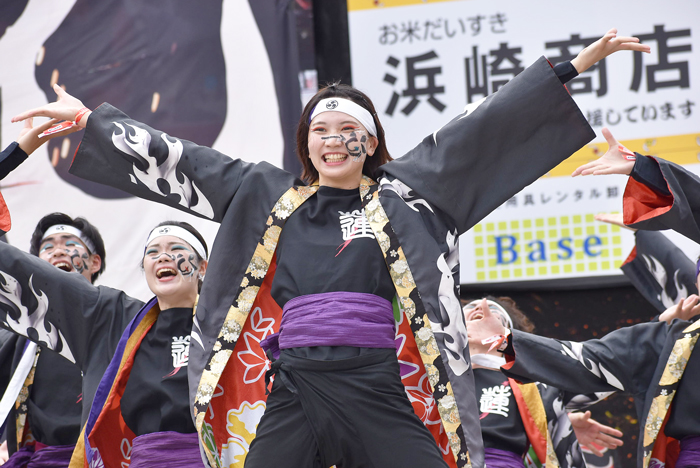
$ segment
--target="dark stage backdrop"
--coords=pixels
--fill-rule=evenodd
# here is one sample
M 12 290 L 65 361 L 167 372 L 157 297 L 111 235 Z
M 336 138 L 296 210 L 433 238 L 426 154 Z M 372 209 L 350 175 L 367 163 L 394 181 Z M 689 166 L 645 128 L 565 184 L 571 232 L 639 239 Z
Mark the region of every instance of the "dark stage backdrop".
M 648 302 L 631 286 L 583 290 L 533 291 L 519 291 L 508 294 L 501 292 L 494 294 L 490 291 L 465 290 L 462 295 L 464 299 L 480 298 L 488 294 L 499 296 L 507 295 L 516 301 L 521 310 L 533 321 L 537 334 L 558 339 L 581 341 L 601 337 L 613 330 L 650 320 L 658 314 L 655 308 Z M 624 445 L 616 450 L 621 466 L 625 468 L 635 468 L 639 427 L 632 397 L 616 394 L 591 408 L 593 418 L 604 424 L 617 428 L 624 433 Z

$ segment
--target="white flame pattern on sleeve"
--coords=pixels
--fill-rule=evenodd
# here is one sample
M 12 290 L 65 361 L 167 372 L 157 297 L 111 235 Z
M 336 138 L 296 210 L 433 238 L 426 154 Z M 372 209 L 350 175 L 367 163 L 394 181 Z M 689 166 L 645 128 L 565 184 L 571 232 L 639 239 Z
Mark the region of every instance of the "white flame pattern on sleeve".
M 153 192 L 163 196 L 168 196 L 158 187 L 158 181 L 162 179 L 170 186 L 170 192 L 180 196 L 179 204 L 213 220 L 214 212 L 210 203 L 198 187 L 184 174 L 176 170 L 183 152 L 183 145 L 181 141 L 162 132 L 161 138 L 167 146 L 169 151 L 167 159 L 159 166 L 157 159 L 149 154 L 149 148 L 152 137 L 148 131 L 130 124 L 113 122 L 121 131 L 121 133 L 113 132 L 112 141 L 116 148 L 125 153 L 144 162 L 147 166 L 146 171 L 141 171 L 134 163 L 133 168 L 134 176 Z M 197 204 L 192 205 L 193 192 L 197 195 Z M 125 127 L 130 128 L 130 134 Z M 131 182 L 136 183 L 133 177 Z
M 31 292 L 37 300 L 37 308 L 30 312 L 28 307 L 22 304 L 21 298 L 22 294 L 22 285 L 13 277 L 1 271 L 0 273 L 5 284 L 0 284 L 0 303 L 4 303 L 14 309 L 19 316 L 15 321 L 8 313 L 5 318 L 5 325 L 12 330 L 24 336 L 31 336 L 38 342 L 53 350 L 60 350 L 59 354 L 75 364 L 75 359 L 67 344 L 63 335 L 53 324 L 46 319 L 49 303 L 48 298 L 41 290 L 37 293 L 32 284 L 33 275 L 29 276 L 28 285 Z M 29 333 L 30 329 L 34 332 Z

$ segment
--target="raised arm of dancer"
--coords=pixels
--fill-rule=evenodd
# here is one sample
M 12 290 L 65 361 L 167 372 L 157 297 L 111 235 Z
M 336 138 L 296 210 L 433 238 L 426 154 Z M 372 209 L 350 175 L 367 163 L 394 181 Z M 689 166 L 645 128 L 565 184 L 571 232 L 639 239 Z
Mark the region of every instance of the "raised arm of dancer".
M 108 327 L 125 327 L 121 322 L 130 318 L 143 305 L 140 301 L 130 298 L 123 292 L 102 286 L 96 287 L 79 274 L 64 272 L 47 262 L 0 241 L 0 326 L 27 337 L 60 354 L 82 368 L 85 357 L 94 344 L 93 340 L 104 340 L 104 334 L 96 333 L 97 329 Z
M 256 165 L 233 159 L 210 148 L 175 138 L 133 120 L 117 109 L 105 103 L 93 111 L 86 110 L 81 101 L 65 92 L 62 88 L 55 86 L 58 101 L 22 113 L 12 120 L 19 121 L 36 116 L 43 116 L 66 121 L 77 120 L 78 126 L 87 128 L 69 171 L 80 177 L 115 187 L 140 197 L 165 204 L 204 218 L 220 221 L 239 187 L 245 183 L 253 185 L 263 183 L 251 175 L 274 167 L 268 164 Z
M 464 232 L 513 195 L 567 158 L 594 137 L 593 131 L 562 83 L 576 75 L 553 70 L 549 62 L 542 57 L 496 92 L 481 100 L 467 105 L 464 112 L 440 129 L 425 138 L 419 145 L 404 156 L 383 166 L 383 171 L 399 180 L 429 202 L 451 216 L 460 233 Z M 639 43 L 636 37 L 616 37 L 616 29 L 611 29 L 605 36 L 581 52 L 571 63 L 579 74 L 598 61 L 619 50 L 649 51 L 649 47 Z
M 672 229 L 699 243 L 700 240 L 700 178 L 681 166 L 657 157 L 645 156 L 631 151 L 619 143 L 608 129 L 604 128 L 603 133 L 610 148 L 601 158 L 577 168 L 572 176 L 585 175 L 621 174 L 630 175 L 623 199 L 624 224 L 640 230 L 659 230 Z
M 505 352 L 508 362 L 500 368 L 507 376 L 524 381 L 539 381 L 574 394 L 592 394 L 625 391 L 644 399 L 644 394 L 652 381 L 655 365 L 661 354 L 668 334 L 677 330 L 673 327 L 685 327 L 688 323 L 677 321 L 671 325 L 661 322 L 644 323 L 616 330 L 599 339 L 577 342 L 552 339 L 514 330 L 509 337 L 509 347 Z M 470 352 L 481 353 L 488 349 L 489 344 L 482 344 L 483 340 L 496 335 L 505 335 L 505 328 L 488 310 L 482 319 L 467 322 L 470 347 Z M 644 344 L 639 346 L 630 346 L 630 342 Z

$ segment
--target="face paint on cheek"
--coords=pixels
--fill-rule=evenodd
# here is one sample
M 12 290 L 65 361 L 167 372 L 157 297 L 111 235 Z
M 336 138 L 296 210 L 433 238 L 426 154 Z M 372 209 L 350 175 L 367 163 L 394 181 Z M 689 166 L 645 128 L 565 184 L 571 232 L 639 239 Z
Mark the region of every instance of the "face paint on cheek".
M 70 257 L 72 266 L 77 272 L 83 274 L 81 273 L 89 268 L 87 262 L 89 258 L 88 253 L 83 253 L 81 256 L 77 249 L 72 251 L 66 250 L 66 251 Z
M 196 257 L 194 253 L 189 253 L 187 260 L 183 254 L 178 254 L 176 262 L 177 268 L 180 274 L 185 278 L 191 281 L 196 278 L 195 273 L 198 268 Z
M 368 138 L 364 134 L 360 140 L 358 140 L 356 132 L 352 132 L 349 138 L 344 137 L 346 136 L 341 135 L 341 140 L 344 144 L 349 154 L 349 155 L 353 157 L 353 162 L 360 162 L 363 156 L 367 155 L 367 152 L 364 144 Z

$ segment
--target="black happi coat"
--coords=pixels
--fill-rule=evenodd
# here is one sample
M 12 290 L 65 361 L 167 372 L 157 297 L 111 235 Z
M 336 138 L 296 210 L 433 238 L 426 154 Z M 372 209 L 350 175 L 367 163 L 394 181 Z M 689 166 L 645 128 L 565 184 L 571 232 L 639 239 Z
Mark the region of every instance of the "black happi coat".
M 365 214 L 384 253 L 402 309 L 417 338 L 441 413 L 442 422 L 450 438 L 457 465 L 483 466 L 483 453 L 466 334 L 459 299 L 458 237 L 499 205 L 588 142 L 595 135 L 547 61 L 543 57 L 492 96 L 467 106 L 465 111 L 404 156 L 381 167 L 376 183 L 365 178 L 360 188 Z M 224 441 L 212 442 L 210 428 L 203 422 L 213 395 L 228 361 L 270 265 L 285 219 L 317 189 L 305 186 L 290 174 L 267 163 L 251 164 L 167 135 L 132 120 L 110 105 L 102 105 L 91 114 L 83 140 L 72 165 L 71 173 L 221 223 L 198 304 L 192 335 L 189 366 L 190 400 L 205 454 L 213 465 Z
M 673 320 L 671 324 L 660 322 L 643 323 L 611 332 L 601 339 L 579 343 L 555 340 L 514 331 L 512 341 L 516 358 L 502 368 L 507 375 L 522 380 L 538 380 L 570 391 L 589 392 L 622 391 L 633 394 L 640 423 L 640 440 L 638 450 L 638 467 L 663 466 L 678 449 L 678 438 L 700 435 L 700 355 L 692 352 L 700 333 L 700 321 Z M 623 216 L 625 224 L 635 228 L 652 230 L 673 229 L 700 243 L 700 231 L 697 214 L 700 210 L 700 178 L 680 166 L 661 159 L 639 155 L 625 191 Z
M 635 287 L 660 313 L 677 303 L 682 298 L 698 293 L 696 282 L 696 266 L 670 239 L 660 232 L 639 230 L 635 234 L 635 247 L 621 267 L 621 269 Z
M 83 412 L 77 423 L 85 422 L 90 410 L 95 392 L 105 370 L 109 364 L 125 327 L 143 305 L 141 301 L 127 296 L 124 292 L 103 286 L 94 286 L 77 272 L 67 273 L 36 257 L 0 241 L 0 326 L 37 342 L 44 349 L 40 355 L 40 360 L 51 350 L 75 365 L 78 373 L 83 372 L 81 408 Z M 63 382 L 64 376 L 58 375 L 59 369 L 44 369 L 46 379 Z

